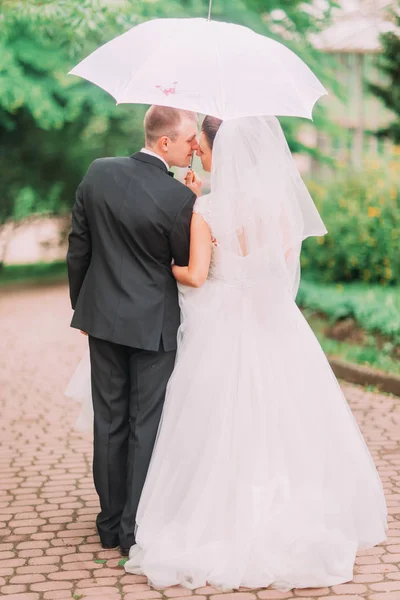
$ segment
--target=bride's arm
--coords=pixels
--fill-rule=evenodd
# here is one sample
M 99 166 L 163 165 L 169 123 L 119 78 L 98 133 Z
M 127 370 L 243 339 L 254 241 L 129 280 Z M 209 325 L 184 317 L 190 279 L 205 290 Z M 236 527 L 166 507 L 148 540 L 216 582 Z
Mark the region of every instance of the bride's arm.
M 191 224 L 190 251 L 189 265 L 186 267 L 180 267 L 175 265 L 172 267 L 173 273 L 177 281 L 181 284 L 192 287 L 201 287 L 205 282 L 207 278 L 211 259 L 212 243 L 211 233 L 208 225 L 201 215 L 193 212 Z

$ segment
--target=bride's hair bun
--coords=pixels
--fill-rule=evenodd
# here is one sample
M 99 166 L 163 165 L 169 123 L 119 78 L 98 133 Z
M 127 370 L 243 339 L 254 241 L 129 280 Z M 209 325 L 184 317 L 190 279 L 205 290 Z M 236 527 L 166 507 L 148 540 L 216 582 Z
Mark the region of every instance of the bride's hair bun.
M 202 124 L 202 131 L 205 136 L 210 149 L 212 150 L 215 139 L 217 133 L 221 124 L 222 124 L 222 120 L 218 118 L 210 116 L 206 116 Z

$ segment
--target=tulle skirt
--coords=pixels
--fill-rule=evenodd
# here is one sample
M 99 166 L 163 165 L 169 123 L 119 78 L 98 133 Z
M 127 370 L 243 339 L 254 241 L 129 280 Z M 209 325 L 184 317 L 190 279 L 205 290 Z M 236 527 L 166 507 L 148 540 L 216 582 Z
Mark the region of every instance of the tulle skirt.
M 166 401 L 155 449 L 138 511 L 136 540 L 125 568 L 127 572 L 145 574 L 154 586 L 163 587 L 180 584 L 190 588 L 200 587 L 208 583 L 223 589 L 273 587 L 280 589 L 329 586 L 352 580 L 356 552 L 384 541 L 386 528 L 386 507 L 381 482 L 362 435 L 316 338 L 292 299 L 263 285 L 257 287 L 233 285 L 218 281 L 209 281 L 199 290 L 181 288 L 182 325 L 176 366 L 168 387 Z
M 73 375 L 64 393 L 69 398 L 80 403 L 80 411 L 74 425 L 75 429 L 82 432 L 87 432 L 93 428 L 93 409 L 91 389 L 91 372 L 89 348 L 84 355 Z

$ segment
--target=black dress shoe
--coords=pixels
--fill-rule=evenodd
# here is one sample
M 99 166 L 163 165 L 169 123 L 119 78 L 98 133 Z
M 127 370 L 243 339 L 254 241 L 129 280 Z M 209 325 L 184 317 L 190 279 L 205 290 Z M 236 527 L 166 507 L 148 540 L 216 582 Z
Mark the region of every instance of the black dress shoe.
M 118 548 L 119 544 L 119 540 L 117 539 L 113 542 L 101 542 L 102 548 L 105 549 L 114 549 Z
M 128 548 L 120 547 L 120 552 L 121 556 L 128 557 L 129 555 L 130 548 Z

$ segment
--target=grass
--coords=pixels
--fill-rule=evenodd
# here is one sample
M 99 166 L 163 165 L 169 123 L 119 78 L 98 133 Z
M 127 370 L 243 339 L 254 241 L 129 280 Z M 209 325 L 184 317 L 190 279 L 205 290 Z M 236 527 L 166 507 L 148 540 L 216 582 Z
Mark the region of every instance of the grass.
M 0 271 L 0 287 L 16 284 L 47 284 L 65 280 L 67 276 L 67 267 L 65 261 L 58 261 L 50 263 L 42 263 L 19 265 L 5 265 Z

